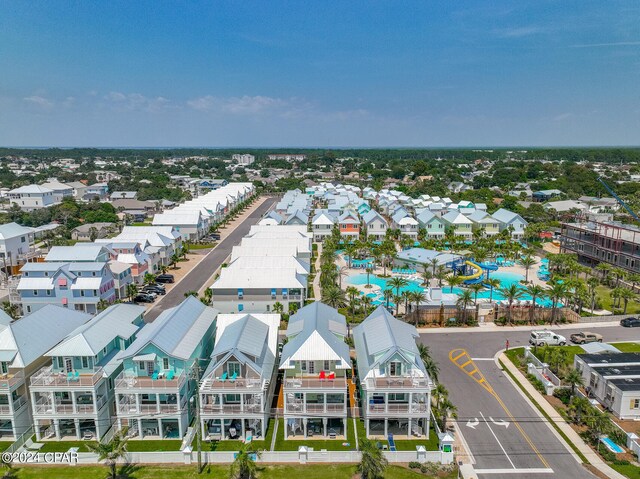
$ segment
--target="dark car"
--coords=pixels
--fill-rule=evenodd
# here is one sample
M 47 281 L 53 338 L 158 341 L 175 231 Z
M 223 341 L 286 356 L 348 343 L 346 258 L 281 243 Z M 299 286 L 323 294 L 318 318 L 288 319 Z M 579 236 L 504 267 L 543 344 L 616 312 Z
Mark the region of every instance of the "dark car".
M 151 292 L 160 295 L 165 295 L 166 293 L 165 289 L 163 288 L 152 286 L 146 286 L 140 291 L 143 293 Z
M 174 275 L 170 274 L 161 274 L 156 277 L 156 282 L 161 283 L 174 283 L 175 280 Z
M 620 325 L 624 327 L 640 327 L 640 318 L 632 317 L 627 317 L 629 318 L 625 318 L 620 321 Z
M 148 294 L 144 293 L 140 293 L 134 297 L 133 301 L 137 303 L 153 303 L 154 301 L 154 297 Z

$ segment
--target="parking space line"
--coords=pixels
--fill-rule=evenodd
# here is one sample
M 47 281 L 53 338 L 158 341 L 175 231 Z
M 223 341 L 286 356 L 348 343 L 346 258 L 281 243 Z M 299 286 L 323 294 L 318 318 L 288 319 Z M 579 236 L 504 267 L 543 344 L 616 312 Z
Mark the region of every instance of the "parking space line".
M 537 448 L 509 410 L 502 400 L 489 383 L 481 372 L 475 365 L 465 349 L 459 348 L 450 351 L 449 356 L 451 361 L 495 398 L 525 440 L 546 468 L 550 467 L 547 461 L 541 454 Z M 474 364 L 474 368 L 471 372 L 465 369 L 465 366 L 470 363 Z M 459 362 L 460 360 L 465 362 Z
M 502 444 L 493 430 L 490 425 L 483 413 L 479 411 L 479 413 L 482 417 L 485 423 L 494 437 L 505 456 L 506 456 L 512 467 L 514 469 L 516 468 L 510 457 L 504 448 Z
M 552 474 L 554 471 L 550 468 L 524 468 L 520 469 L 474 469 L 475 474 L 520 474 L 524 475 L 535 474 Z

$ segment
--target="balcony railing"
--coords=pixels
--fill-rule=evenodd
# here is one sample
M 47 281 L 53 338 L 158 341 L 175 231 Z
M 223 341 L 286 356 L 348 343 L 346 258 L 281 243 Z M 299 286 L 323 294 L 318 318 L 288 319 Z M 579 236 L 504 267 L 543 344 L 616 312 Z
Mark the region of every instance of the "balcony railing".
M 420 377 L 384 377 L 382 378 L 371 378 L 367 379 L 367 385 L 369 389 L 395 389 L 402 388 L 400 389 L 411 388 L 430 388 L 432 385 L 428 379 Z
M 238 378 L 233 381 L 227 379 L 223 381 L 219 378 L 207 378 L 202 382 L 201 391 L 206 390 L 235 390 L 240 389 L 244 390 L 248 389 L 253 390 L 262 390 L 262 380 L 258 379 Z
M 258 413 L 262 412 L 261 404 L 259 403 L 231 404 L 209 403 L 211 404 L 201 404 L 201 412 L 204 413 L 218 414 L 221 413 Z
M 52 367 L 47 367 L 39 370 L 35 375 L 31 376 L 30 381 L 30 386 L 71 388 L 88 387 L 86 386 L 94 387 L 103 377 L 103 368 L 97 368 L 91 373 L 83 373 L 79 374 L 59 372 L 53 371 Z
M 294 389 L 300 388 L 317 389 L 345 389 L 347 384 L 346 378 L 325 379 L 311 378 L 291 378 L 289 379 L 285 379 L 284 384 L 285 389 L 291 388 Z
M 347 408 L 345 403 L 329 403 L 325 404 L 321 403 L 309 403 L 305 404 L 301 402 L 292 402 L 290 401 L 285 403 L 285 407 L 284 409 L 286 413 L 297 414 L 305 413 L 310 414 L 339 414 L 346 413 Z
M 116 389 L 169 389 L 180 389 L 186 378 L 184 371 L 172 379 L 167 379 L 166 372 L 164 376 L 157 379 L 147 376 L 135 376 L 129 375 L 123 372 L 118 375 L 115 382 Z
M 368 404 L 368 412 L 375 414 L 404 413 L 428 413 L 428 408 L 426 403 L 392 403 L 388 404 Z
M 106 401 L 105 396 L 100 396 L 96 404 L 90 403 L 76 403 L 75 405 L 72 403 L 59 403 L 61 402 L 52 403 L 42 399 L 37 401 L 34 406 L 34 411 L 39 414 L 49 414 L 53 415 L 58 414 L 77 414 L 81 415 L 88 414 L 94 414 L 102 408 Z
M 17 371 L 19 372 L 4 374 L 0 375 L 0 390 L 7 390 L 19 385 L 24 382 L 24 371 Z
M 131 403 L 127 402 L 123 403 L 121 402 L 118 406 L 117 410 L 119 414 L 149 414 L 172 413 L 178 412 L 179 408 L 177 404 L 168 404 L 164 403 L 156 404 L 140 404 L 139 409 L 135 403 Z

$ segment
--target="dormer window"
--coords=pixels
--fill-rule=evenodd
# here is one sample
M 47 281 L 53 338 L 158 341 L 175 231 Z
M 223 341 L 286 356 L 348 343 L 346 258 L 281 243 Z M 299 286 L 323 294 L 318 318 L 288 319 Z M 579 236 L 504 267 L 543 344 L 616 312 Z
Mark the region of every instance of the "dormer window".
M 397 361 L 393 361 L 389 363 L 389 375 L 392 376 L 400 376 L 402 373 L 402 364 Z

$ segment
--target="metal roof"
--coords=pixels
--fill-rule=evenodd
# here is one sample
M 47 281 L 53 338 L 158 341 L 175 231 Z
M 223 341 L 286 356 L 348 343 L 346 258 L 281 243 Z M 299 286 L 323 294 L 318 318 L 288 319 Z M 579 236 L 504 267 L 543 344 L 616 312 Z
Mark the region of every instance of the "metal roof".
M 0 239 L 7 239 L 16 237 L 24 235 L 32 234 L 34 230 L 31 228 L 20 225 L 14 222 L 13 222 L 0 225 Z
M 96 261 L 104 252 L 104 246 L 99 244 L 77 244 L 73 246 L 53 246 L 47 255 L 45 259 L 46 262 L 70 262 L 77 261 L 81 262 L 92 261 Z

